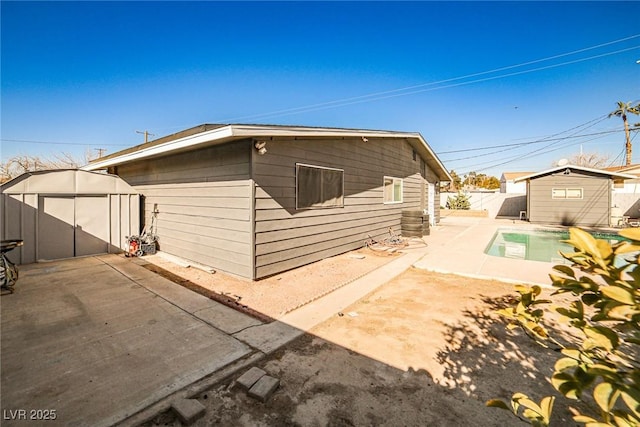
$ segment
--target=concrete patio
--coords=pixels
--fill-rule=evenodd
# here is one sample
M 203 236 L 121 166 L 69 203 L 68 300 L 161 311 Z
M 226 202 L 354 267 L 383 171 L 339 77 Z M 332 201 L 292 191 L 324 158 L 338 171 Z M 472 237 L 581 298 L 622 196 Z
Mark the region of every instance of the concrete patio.
M 46 421 L 48 425 L 77 425 L 108 426 L 122 420 L 157 401 L 233 362 L 250 356 L 255 350 L 229 335 L 255 323 L 256 321 L 163 279 L 115 254 L 22 266 L 16 293 L 2 297 L 1 376 L 3 425 L 25 425 L 18 410 L 26 410 L 26 421 L 44 423 L 30 418 L 30 410 L 52 410 L 56 420 Z
M 526 222 L 480 218 L 445 218 L 425 239 L 427 246 L 409 250 L 404 255 L 341 288 L 270 323 L 264 323 L 175 284 L 121 256 L 106 255 L 21 266 L 16 293 L 1 298 L 1 373 L 3 425 L 20 425 L 22 421 L 10 418 L 18 410 L 55 410 L 56 419 L 47 424 L 105 426 L 120 423 L 135 425 L 170 407 L 174 396 L 189 397 L 226 375 L 231 374 L 279 348 L 368 294 L 412 266 L 433 271 L 499 279 L 507 281 L 548 284 L 552 264 L 495 257 L 484 254 L 484 250 L 499 226 L 530 228 Z

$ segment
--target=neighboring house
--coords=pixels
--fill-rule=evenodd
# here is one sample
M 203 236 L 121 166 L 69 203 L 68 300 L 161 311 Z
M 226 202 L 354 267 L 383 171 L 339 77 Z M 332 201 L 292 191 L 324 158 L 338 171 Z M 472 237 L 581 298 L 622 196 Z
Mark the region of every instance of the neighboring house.
M 534 223 L 606 227 L 613 225 L 611 220 L 612 194 L 612 189 L 614 181 L 633 179 L 632 175 L 571 165 L 564 165 L 515 179 L 518 182 L 526 182 L 527 204 L 527 219 Z
M 125 248 L 125 236 L 138 233 L 140 228 L 140 198 L 139 193 L 117 176 L 78 170 L 49 170 L 25 173 L 1 185 L 0 210 L 2 214 L 2 240 L 24 240 L 24 245 L 7 254 L 17 264 L 31 263 L 42 260 L 51 260 L 104 253 L 119 252 Z
M 151 209 L 158 208 L 157 227 L 160 250 L 230 273 L 252 279 L 258 279 L 361 247 L 368 236 L 377 237 L 388 235 L 389 227 L 399 232 L 402 210 L 420 210 L 429 212 L 433 221 L 437 221 L 439 213 L 439 182 L 452 180 L 447 170 L 420 134 L 387 131 L 258 125 L 203 125 L 95 160 L 84 168 L 88 170 L 105 169 L 122 177 L 145 197 L 145 219 L 149 221 Z
M 640 163 L 635 165 L 621 166 L 609 167 L 605 168 L 606 171 L 621 173 L 634 176 L 634 178 L 622 181 L 615 182 L 613 190 L 615 194 L 640 194 Z
M 500 193 L 513 193 L 526 194 L 526 181 L 515 182 L 519 178 L 532 174 L 534 172 L 506 172 L 502 174 L 500 181 Z

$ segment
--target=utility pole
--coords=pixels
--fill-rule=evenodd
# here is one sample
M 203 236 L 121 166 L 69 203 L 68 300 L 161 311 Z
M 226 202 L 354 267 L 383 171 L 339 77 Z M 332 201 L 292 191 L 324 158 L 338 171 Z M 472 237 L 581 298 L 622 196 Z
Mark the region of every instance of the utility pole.
M 144 131 L 136 131 L 136 133 L 145 135 L 144 136 L 144 143 L 147 143 L 148 141 L 148 136 L 155 136 L 155 134 L 151 134 L 146 130 Z
M 103 156 L 103 155 L 106 151 L 106 149 L 102 148 L 95 148 L 97 149 L 93 149 L 98 152 L 98 158 L 104 157 Z

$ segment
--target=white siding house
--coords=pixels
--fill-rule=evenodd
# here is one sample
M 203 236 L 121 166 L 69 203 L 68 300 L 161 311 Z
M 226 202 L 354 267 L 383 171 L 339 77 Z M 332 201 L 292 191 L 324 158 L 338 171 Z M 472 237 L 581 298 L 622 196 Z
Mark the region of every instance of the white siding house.
M 506 172 L 502 174 L 500 182 L 500 193 L 513 193 L 526 194 L 526 182 L 522 181 L 518 182 L 514 182 L 519 178 L 532 174 L 532 172 Z

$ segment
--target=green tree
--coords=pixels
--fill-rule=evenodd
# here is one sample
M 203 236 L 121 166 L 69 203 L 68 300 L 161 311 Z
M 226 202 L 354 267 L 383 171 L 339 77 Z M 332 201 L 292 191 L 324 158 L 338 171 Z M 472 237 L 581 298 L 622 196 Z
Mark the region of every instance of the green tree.
M 511 322 L 510 327 L 520 327 L 542 345 L 552 347 L 560 353 L 550 382 L 560 394 L 569 399 L 580 400 L 591 408 L 589 415 L 570 407 L 574 421 L 589 427 L 627 427 L 640 426 L 640 229 L 626 229 L 618 233 L 631 240 L 611 245 L 608 241 L 598 240 L 583 230 L 572 228 L 567 242 L 575 248 L 573 253 L 560 253 L 563 257 L 573 263 L 573 267 L 557 264 L 551 277 L 555 292 L 551 295 L 570 294 L 570 303 L 557 306 L 555 310 L 572 329 L 573 343 L 564 344 L 554 338 L 541 322 L 552 301 L 538 299 L 542 288 L 519 285 L 516 289 L 520 296 L 516 306 L 498 311 Z M 555 398 L 547 395 L 538 403 L 521 393 L 515 393 L 509 403 L 495 398 L 487 402 L 488 406 L 506 409 L 535 426 L 548 426 Z M 593 395 L 593 403 L 583 397 L 588 391 Z M 574 267 L 581 270 L 578 275 Z
M 464 185 L 488 189 L 496 189 L 500 188 L 500 183 L 499 179 L 493 176 L 487 176 L 486 174 L 478 173 L 473 171 L 466 175 L 465 174 L 465 179 L 463 182 Z
M 446 209 L 463 210 L 469 210 L 471 205 L 470 203 L 469 196 L 465 195 L 462 191 L 459 191 L 455 197 L 448 196 L 446 204 Z
M 462 180 L 459 175 L 454 171 L 456 170 L 452 170 L 451 169 L 450 174 L 453 179 L 449 184 L 449 186 L 448 190 L 451 191 L 456 191 L 461 188 L 462 184 Z
M 484 188 L 491 189 L 499 189 L 500 187 L 500 181 L 497 177 L 493 176 L 488 176 L 484 183 Z
M 626 103 L 619 101 L 617 104 L 617 109 L 610 113 L 608 117 L 616 116 L 622 118 L 624 125 L 625 134 L 626 140 L 626 166 L 631 165 L 632 155 L 632 146 L 630 136 L 629 128 L 627 120 L 627 113 L 631 113 L 636 115 L 640 115 L 640 102 L 633 106 L 631 102 Z

